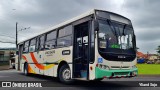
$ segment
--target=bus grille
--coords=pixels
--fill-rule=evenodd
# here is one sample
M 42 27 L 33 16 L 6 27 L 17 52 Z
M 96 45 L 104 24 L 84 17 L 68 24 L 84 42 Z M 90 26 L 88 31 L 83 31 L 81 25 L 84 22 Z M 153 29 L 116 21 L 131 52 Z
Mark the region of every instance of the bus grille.
M 130 73 L 128 72 L 115 72 L 114 75 L 128 75 Z
M 121 66 L 123 67 L 117 66 L 111 66 L 111 69 L 130 69 L 129 66 Z

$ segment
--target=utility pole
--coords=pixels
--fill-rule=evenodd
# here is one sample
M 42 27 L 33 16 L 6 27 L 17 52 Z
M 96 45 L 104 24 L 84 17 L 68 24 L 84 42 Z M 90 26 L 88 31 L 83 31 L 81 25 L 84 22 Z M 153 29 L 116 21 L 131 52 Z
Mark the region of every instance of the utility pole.
M 30 27 L 19 30 L 18 29 L 18 22 L 16 22 L 16 54 L 18 54 L 19 54 L 18 45 L 18 31 L 22 31 L 28 29 L 30 29 Z M 20 56 L 18 55 L 18 70 L 20 70 Z M 21 50 L 20 53 L 22 53 Z M 17 53 L 17 52 L 18 52 L 18 53 Z
M 16 22 L 16 51 L 18 48 L 18 44 L 17 46 L 18 40 L 18 32 L 17 28 L 18 22 Z
M 18 28 L 17 30 L 18 26 L 18 22 L 16 22 L 16 56 L 18 53 L 17 54 L 18 51 Z M 20 60 L 18 55 L 18 66 L 17 64 L 18 68 L 16 69 L 20 70 Z

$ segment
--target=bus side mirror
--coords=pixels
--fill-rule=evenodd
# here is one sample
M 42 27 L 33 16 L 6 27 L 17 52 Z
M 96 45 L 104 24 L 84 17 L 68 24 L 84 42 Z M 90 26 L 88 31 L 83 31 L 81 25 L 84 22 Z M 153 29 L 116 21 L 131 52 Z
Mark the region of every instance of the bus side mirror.
M 99 29 L 98 21 L 96 19 L 94 22 L 94 30 L 96 31 L 100 30 Z
M 137 52 L 136 41 L 136 36 L 135 35 L 133 36 L 134 46 L 134 47 Z

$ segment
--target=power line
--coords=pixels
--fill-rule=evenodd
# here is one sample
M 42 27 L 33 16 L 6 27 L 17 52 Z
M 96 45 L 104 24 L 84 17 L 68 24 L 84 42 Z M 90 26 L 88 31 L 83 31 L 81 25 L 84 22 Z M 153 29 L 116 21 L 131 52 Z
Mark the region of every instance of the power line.
M 17 32 L 25 30 L 32 28 L 31 27 L 23 28 L 19 30 L 18 29 L 18 22 L 16 22 L 16 50 L 18 47 L 18 35 L 19 33 Z
M 23 28 L 17 31 L 22 31 L 28 29 L 30 29 L 30 27 L 26 27 L 28 28 Z
M 8 37 L 13 39 L 14 38 L 15 40 L 15 37 L 13 37 L 5 35 L 0 34 L 0 36 L 3 36 Z
M 0 41 L 0 43 L 6 43 L 15 44 L 15 42 L 8 42 Z

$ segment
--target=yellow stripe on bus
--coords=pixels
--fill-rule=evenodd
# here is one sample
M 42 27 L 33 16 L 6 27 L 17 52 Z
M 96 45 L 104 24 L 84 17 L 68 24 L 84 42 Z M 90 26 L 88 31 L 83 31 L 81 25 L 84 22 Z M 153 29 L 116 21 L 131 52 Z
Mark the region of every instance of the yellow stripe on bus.
M 55 66 L 55 64 L 50 64 L 46 66 L 44 66 L 44 70 L 50 69 L 51 68 Z

